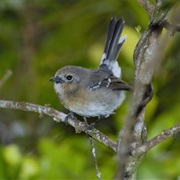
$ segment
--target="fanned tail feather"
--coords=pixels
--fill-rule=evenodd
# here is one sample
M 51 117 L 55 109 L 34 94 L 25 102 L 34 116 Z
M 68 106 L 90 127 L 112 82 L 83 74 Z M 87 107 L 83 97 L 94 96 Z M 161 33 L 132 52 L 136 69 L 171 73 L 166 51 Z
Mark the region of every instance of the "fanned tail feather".
M 127 36 L 126 35 L 120 38 L 120 36 L 122 32 L 124 26 L 124 22 L 125 22 L 123 18 L 118 19 L 120 20 L 115 20 L 117 19 L 113 17 L 110 22 L 109 26 L 106 40 L 104 50 L 99 68 L 101 70 L 107 71 L 108 72 L 119 78 L 121 75 L 121 69 L 119 66 L 117 61 L 116 60 L 122 47 L 123 43 L 124 43 Z

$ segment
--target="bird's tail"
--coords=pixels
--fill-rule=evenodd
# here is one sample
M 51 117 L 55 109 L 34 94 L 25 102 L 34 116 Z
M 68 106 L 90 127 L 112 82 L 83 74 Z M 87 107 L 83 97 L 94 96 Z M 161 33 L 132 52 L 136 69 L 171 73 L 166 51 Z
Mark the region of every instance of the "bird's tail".
M 99 68 L 101 70 L 107 71 L 108 72 L 119 78 L 121 75 L 121 69 L 119 66 L 117 61 L 116 60 L 122 47 L 123 43 L 124 43 L 127 36 L 127 35 L 124 36 L 120 38 L 120 36 L 122 32 L 124 26 L 124 22 L 125 22 L 123 18 L 118 19 L 120 20 L 115 20 L 117 19 L 113 17 L 110 22 L 108 31 L 105 44 L 104 50 Z

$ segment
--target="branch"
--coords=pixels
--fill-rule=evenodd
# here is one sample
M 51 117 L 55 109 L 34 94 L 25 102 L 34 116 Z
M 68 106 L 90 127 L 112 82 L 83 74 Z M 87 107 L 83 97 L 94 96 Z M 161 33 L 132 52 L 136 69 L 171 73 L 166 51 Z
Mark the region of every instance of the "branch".
M 163 132 L 159 134 L 150 140 L 145 143 L 141 146 L 139 148 L 135 149 L 131 152 L 133 156 L 139 156 L 145 153 L 149 150 L 151 149 L 158 144 L 175 135 L 180 132 L 180 123 L 179 123 L 175 126 L 173 126 L 173 127 L 163 131 Z
M 161 34 L 163 28 L 162 26 L 158 26 L 166 17 L 167 12 L 162 11 L 161 13 L 155 11 L 156 17 L 153 11 L 153 20 L 146 31 L 144 33 L 138 43 L 135 49 L 133 58 L 134 58 L 135 67 L 134 90 L 133 98 L 131 104 L 131 108 L 127 118 L 123 129 L 120 133 L 118 140 L 118 146 L 117 150 L 118 156 L 118 168 L 117 172 L 115 176 L 116 179 L 133 179 L 135 176 L 136 169 L 143 155 L 139 156 L 131 156 L 131 150 L 139 147 L 142 143 L 142 141 L 146 141 L 146 130 L 144 117 L 145 115 L 145 108 L 148 102 L 151 100 L 153 91 L 152 92 L 151 82 L 153 74 L 157 67 L 160 67 L 161 61 L 156 58 L 159 45 Z M 155 10 L 158 10 L 160 4 L 158 3 Z M 157 24 L 156 28 L 153 24 Z M 143 135 L 143 140 L 141 139 Z
M 137 0 L 138 3 L 145 9 L 149 16 L 150 17 L 152 17 L 154 11 L 154 7 L 152 3 L 148 0 Z
M 33 112 L 41 114 L 39 115 L 44 115 L 44 114 L 53 118 L 53 120 L 59 123 L 60 122 L 67 123 L 73 127 L 75 128 L 76 133 L 85 132 L 93 138 L 103 144 L 107 147 L 116 152 L 117 144 L 107 136 L 102 133 L 98 130 L 94 128 L 92 130 L 88 130 L 87 132 L 87 126 L 85 123 L 74 118 L 73 119 L 69 118 L 68 117 L 68 122 L 65 121 L 67 120 L 66 117 L 67 115 L 52 108 L 47 106 L 42 106 L 25 102 L 16 102 L 12 101 L 0 100 L 0 108 L 13 109 L 19 110 Z
M 158 48 L 159 41 L 161 32 L 163 27 L 159 27 L 155 29 L 149 27 L 143 35 L 138 43 L 134 52 L 134 60 L 136 69 L 135 72 L 135 77 L 134 90 L 133 99 L 131 103 L 131 109 L 125 122 L 124 130 L 120 132 L 118 144 L 118 159 L 119 165 L 118 170 L 116 175 L 116 179 L 121 178 L 121 179 L 125 178 L 129 178 L 133 176 L 137 165 L 140 159 L 139 157 L 133 157 L 135 158 L 130 157 L 131 151 L 132 147 L 133 149 L 139 147 L 142 142 L 142 137 L 143 129 L 145 129 L 144 115 L 145 113 L 145 107 L 152 97 L 151 81 L 155 67 L 159 65 L 160 61 L 156 61 L 155 55 Z M 146 137 L 143 138 L 146 139 Z
M 180 25 L 178 25 L 173 23 L 167 22 L 169 21 L 164 21 L 163 23 L 162 21 L 162 26 L 168 30 L 171 31 L 171 35 L 173 36 L 176 32 L 180 32 Z

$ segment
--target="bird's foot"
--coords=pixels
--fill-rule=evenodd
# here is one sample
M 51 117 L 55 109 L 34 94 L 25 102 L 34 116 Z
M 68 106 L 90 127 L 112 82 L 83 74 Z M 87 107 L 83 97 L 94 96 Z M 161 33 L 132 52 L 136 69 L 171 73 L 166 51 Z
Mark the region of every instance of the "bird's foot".
M 68 125 L 68 121 L 69 119 L 73 120 L 77 119 L 76 118 L 73 113 L 74 112 L 69 112 L 65 118 L 65 121 L 64 122 L 66 126 Z

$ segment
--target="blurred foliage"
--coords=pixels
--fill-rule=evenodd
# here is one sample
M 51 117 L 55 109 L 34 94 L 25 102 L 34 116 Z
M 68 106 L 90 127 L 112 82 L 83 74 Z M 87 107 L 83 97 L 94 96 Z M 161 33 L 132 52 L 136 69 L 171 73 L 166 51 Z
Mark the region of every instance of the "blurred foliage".
M 120 17 L 123 16 L 126 22 L 123 34 L 128 34 L 128 38 L 119 57 L 119 62 L 122 68 L 123 75 L 123 79 L 132 84 L 134 72 L 133 58 L 133 50 L 141 35 L 148 25 L 148 17 L 145 11 L 136 1 L 124 0 L 79 0 L 75 1 L 71 0 L 0 0 L 0 80 L 9 68 L 14 73 L 3 86 L 0 90 L 0 98 L 18 101 L 26 101 L 39 104 L 51 104 L 51 106 L 64 112 L 68 112 L 61 105 L 53 89 L 53 85 L 49 80 L 59 68 L 65 65 L 77 65 L 92 68 L 96 68 L 101 58 L 107 29 L 109 21 L 112 16 Z M 96 179 L 96 174 L 93 159 L 91 155 L 89 141 L 84 134 L 75 134 L 73 128 L 67 127 L 63 124 L 58 124 L 48 117 L 39 117 L 39 115 L 32 113 L 0 109 L 0 133 L 1 137 L 0 156 L 0 179 Z M 164 59 L 162 66 L 156 74 L 153 81 L 154 89 L 154 97 L 147 108 L 146 119 L 149 139 L 164 130 L 179 122 L 180 116 L 180 85 L 179 81 L 180 73 L 180 53 L 179 48 L 180 40 L 180 36 L 178 33 L 169 38 L 166 50 L 162 52 Z M 153 148 L 155 149 L 149 151 L 142 161 L 138 170 L 138 179 L 177 179 L 180 175 L 180 136 L 178 135 Z M 102 131 L 113 139 L 116 140 L 129 106 L 128 104 L 131 94 L 127 94 L 127 99 L 114 115 L 108 119 L 101 121 L 96 127 Z M 102 177 L 106 179 L 111 179 L 115 173 L 116 167 L 115 154 L 107 148 L 96 142 L 97 158 Z

